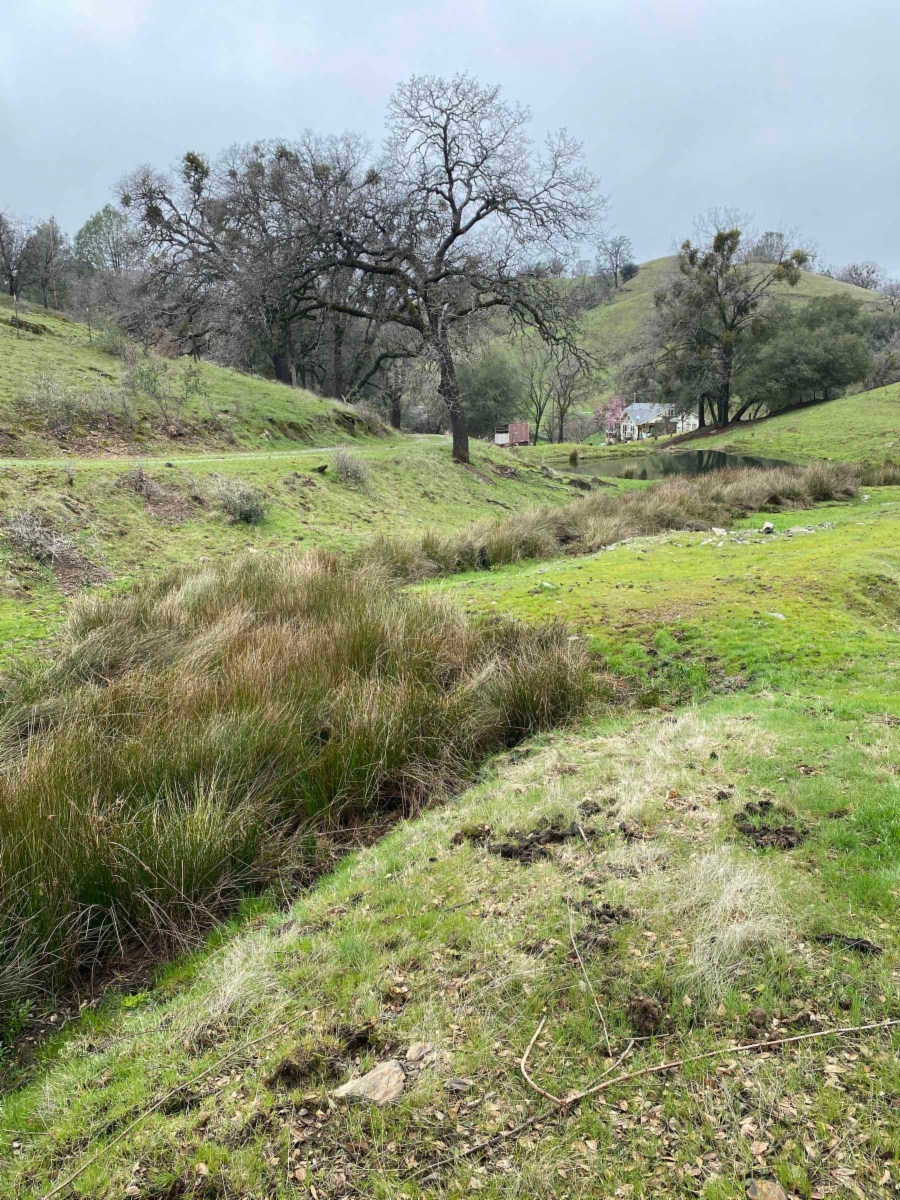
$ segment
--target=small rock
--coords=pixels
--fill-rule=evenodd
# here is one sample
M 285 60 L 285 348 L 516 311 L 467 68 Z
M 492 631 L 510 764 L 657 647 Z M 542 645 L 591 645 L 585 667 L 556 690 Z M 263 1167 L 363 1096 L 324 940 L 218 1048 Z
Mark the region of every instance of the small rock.
M 402 1066 L 398 1060 L 392 1059 L 379 1064 L 365 1075 L 352 1079 L 337 1089 L 333 1095 L 337 1098 L 357 1098 L 370 1101 L 379 1106 L 395 1102 L 401 1097 L 405 1086 L 406 1076 Z
M 785 615 L 777 612 L 770 612 L 765 614 L 777 620 L 786 620 Z
M 464 1092 L 470 1090 L 474 1083 L 472 1079 L 461 1077 L 452 1077 L 445 1080 L 443 1085 L 446 1090 L 457 1092 Z
M 433 1050 L 433 1044 L 424 1042 L 411 1043 L 406 1055 L 406 1061 L 409 1063 L 421 1063 Z
M 749 1185 L 747 1193 L 748 1200 L 788 1200 L 787 1194 L 779 1184 L 773 1181 L 754 1181 Z
M 718 537 L 722 537 L 727 536 L 727 530 L 719 527 L 712 527 L 711 532 Z
M 775 528 L 773 523 L 768 521 L 764 523 L 760 531 L 765 534 L 771 534 L 775 532 Z

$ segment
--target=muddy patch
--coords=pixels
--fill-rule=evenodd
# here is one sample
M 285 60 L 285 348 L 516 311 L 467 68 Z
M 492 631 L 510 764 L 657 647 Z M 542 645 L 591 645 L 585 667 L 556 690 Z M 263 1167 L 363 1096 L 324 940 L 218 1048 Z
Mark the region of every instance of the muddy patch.
M 581 949 L 596 952 L 607 952 L 615 947 L 614 928 L 633 918 L 633 912 L 626 907 L 613 905 L 607 903 L 597 904 L 588 900 L 576 902 L 573 906 L 585 916 L 587 922 L 578 933 L 577 941 Z
M 457 846 L 465 844 L 481 845 L 487 843 L 493 835 L 493 828 L 486 824 L 471 824 L 463 826 L 455 832 L 450 841 L 450 846 Z
M 586 829 L 576 822 L 566 823 L 565 818 L 557 816 L 541 819 L 533 830 L 525 832 L 513 829 L 506 833 L 503 840 L 487 842 L 486 847 L 489 852 L 503 858 L 518 861 L 526 866 L 543 859 L 552 857 L 549 847 L 560 844 L 568 840 L 590 836 L 597 831 Z
M 755 803 L 749 803 L 733 817 L 733 822 L 738 831 L 759 847 L 787 850 L 795 848 L 805 840 L 809 831 L 796 820 L 796 816 L 789 810 L 781 808 L 768 799 Z
M 854 937 L 838 933 L 822 933 L 815 936 L 813 940 L 820 944 L 833 945 L 843 949 L 852 950 L 862 954 L 876 956 L 880 955 L 884 952 L 882 947 L 863 937 Z
M 322 1046 L 310 1049 L 297 1049 L 282 1059 L 264 1081 L 269 1088 L 293 1090 L 334 1081 L 341 1077 L 346 1068 L 345 1063 L 337 1047 L 331 1048 Z

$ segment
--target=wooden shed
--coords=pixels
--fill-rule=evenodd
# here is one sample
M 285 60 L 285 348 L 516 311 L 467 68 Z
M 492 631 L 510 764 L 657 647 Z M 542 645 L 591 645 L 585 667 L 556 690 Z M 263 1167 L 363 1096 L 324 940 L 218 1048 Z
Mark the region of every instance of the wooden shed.
M 507 446 L 526 445 L 530 444 L 530 429 L 529 422 L 514 422 L 496 427 L 494 439 L 495 445 Z

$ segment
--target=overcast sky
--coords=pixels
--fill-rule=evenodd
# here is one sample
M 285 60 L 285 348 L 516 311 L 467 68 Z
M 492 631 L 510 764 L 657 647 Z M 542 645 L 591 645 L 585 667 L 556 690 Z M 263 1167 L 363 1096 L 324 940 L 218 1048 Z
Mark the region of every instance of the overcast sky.
M 734 205 L 754 214 L 758 227 L 799 226 L 819 242 L 827 262 L 872 258 L 900 276 L 900 0 L 0 0 L 0 206 L 40 218 L 53 212 L 70 233 L 112 197 L 117 178 L 141 162 L 168 167 L 188 148 L 211 155 L 236 141 L 295 136 L 306 126 L 327 133 L 353 128 L 379 138 L 385 104 L 395 82 L 413 73 L 471 72 L 533 109 L 535 135 L 564 124 L 583 142 L 588 163 L 601 177 L 615 226 L 632 237 L 639 261 L 668 253 L 675 237 L 689 235 L 694 214 L 713 205 Z

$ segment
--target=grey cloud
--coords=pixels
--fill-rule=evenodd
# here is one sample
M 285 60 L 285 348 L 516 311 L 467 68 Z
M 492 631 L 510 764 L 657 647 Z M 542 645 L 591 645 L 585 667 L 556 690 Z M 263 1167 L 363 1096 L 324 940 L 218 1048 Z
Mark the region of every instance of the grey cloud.
M 536 133 L 564 124 L 584 142 L 588 161 L 602 178 L 616 225 L 631 235 L 641 259 L 668 252 L 673 238 L 689 232 L 695 213 L 712 205 L 734 205 L 754 213 L 759 226 L 798 225 L 818 240 L 831 262 L 872 257 L 900 275 L 900 145 L 896 64 L 900 58 L 900 7 L 895 0 L 581 0 L 432 0 L 342 0 L 340 4 L 289 0 L 0 0 L 0 205 L 39 216 L 53 211 L 70 232 L 109 198 L 118 176 L 142 161 L 167 166 L 189 147 L 212 154 L 234 142 L 296 134 L 308 125 L 327 132 L 356 127 L 377 140 L 384 106 L 395 82 L 413 72 L 470 71 L 533 107 Z

